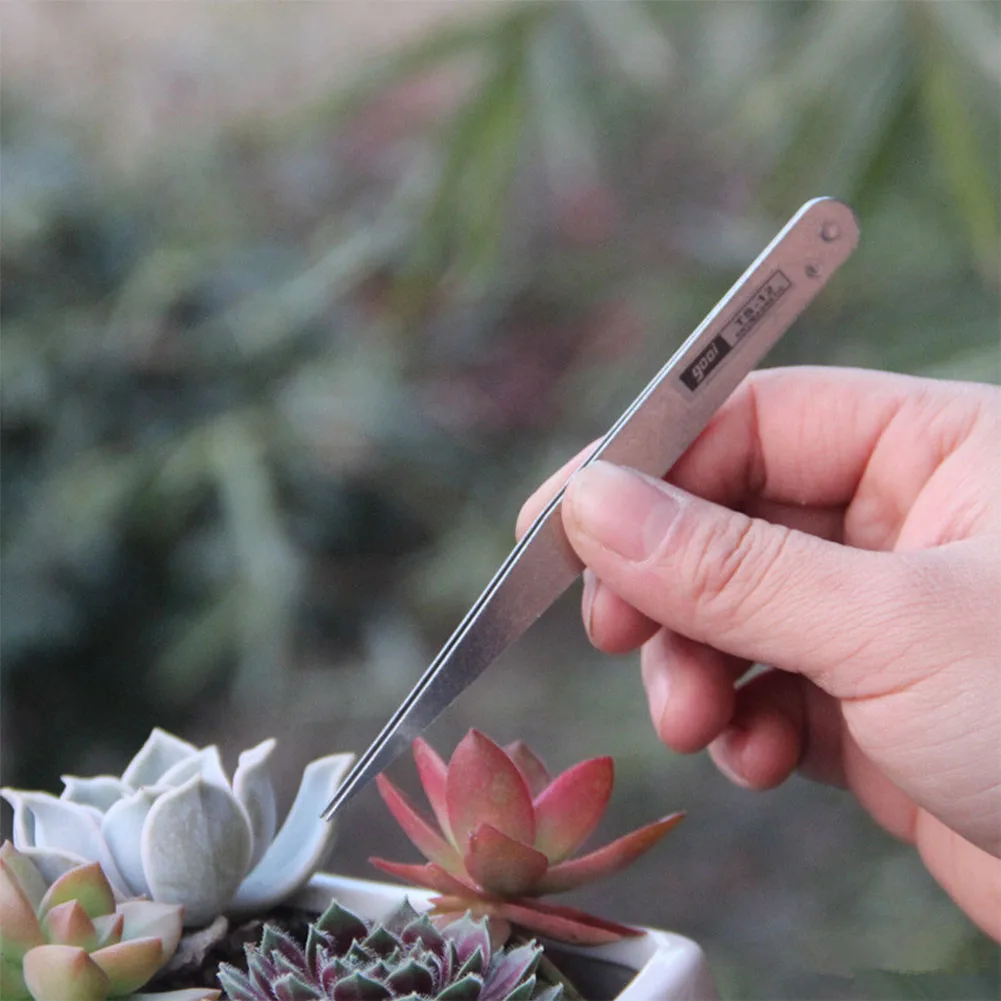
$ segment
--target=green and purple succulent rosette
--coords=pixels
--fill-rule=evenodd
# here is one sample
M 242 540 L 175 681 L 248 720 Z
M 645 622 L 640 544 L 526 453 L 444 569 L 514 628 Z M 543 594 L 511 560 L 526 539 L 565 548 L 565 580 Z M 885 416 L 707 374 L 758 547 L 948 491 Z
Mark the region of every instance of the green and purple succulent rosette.
M 438 826 L 426 819 L 384 775 L 377 780 L 380 793 L 393 815 L 428 862 L 418 865 L 371 859 L 377 867 L 404 880 L 438 892 L 432 914 L 459 914 L 467 910 L 565 941 L 595 945 L 639 933 L 636 929 L 577 910 L 537 900 L 542 895 L 572 889 L 619 871 L 647 851 L 684 817 L 680 812 L 662 818 L 585 855 L 571 857 L 598 825 L 608 805 L 614 780 L 613 759 L 606 757 L 584 761 L 552 779 L 540 760 L 521 742 L 503 748 L 473 729 L 460 742 L 447 765 L 423 739 L 414 742 L 414 755 L 420 779 Z
M 6 841 L 0 848 L 0 996 L 6 1001 L 101 1001 L 112 999 L 154 997 L 162 1001 L 198 1001 L 219 997 L 214 989 L 193 989 L 154 995 L 136 994 L 174 954 L 182 933 L 181 907 L 142 900 L 117 902 L 112 888 L 98 863 L 85 863 L 70 869 L 50 882 L 27 856 Z
M 262 913 L 300 889 L 328 855 L 336 828 L 318 817 L 317 805 L 330 799 L 353 763 L 353 754 L 335 754 L 315 760 L 305 768 L 296 798 L 280 830 L 277 825 L 276 800 L 269 764 L 276 742 L 269 739 L 241 754 L 231 783 L 215 746 L 200 748 L 156 728 L 121 776 L 65 777 L 62 795 L 6 788 L 1 792 L 14 809 L 13 841 L 50 879 L 83 862 L 99 862 L 115 890 L 123 897 L 144 896 L 154 901 L 183 905 L 185 927 L 201 927 L 222 914 Z
M 426 915 L 419 915 L 406 901 L 381 924 L 369 924 L 334 901 L 310 928 L 304 945 L 273 926 L 266 926 L 259 946 L 245 946 L 247 972 L 223 964 L 218 977 L 230 1001 L 347 1001 L 405 999 L 436 999 L 445 1001 L 556 1001 L 562 996 L 562 986 L 541 984 L 535 972 L 543 949 L 535 943 L 494 948 L 486 920 L 476 920 L 468 915 L 437 928 Z

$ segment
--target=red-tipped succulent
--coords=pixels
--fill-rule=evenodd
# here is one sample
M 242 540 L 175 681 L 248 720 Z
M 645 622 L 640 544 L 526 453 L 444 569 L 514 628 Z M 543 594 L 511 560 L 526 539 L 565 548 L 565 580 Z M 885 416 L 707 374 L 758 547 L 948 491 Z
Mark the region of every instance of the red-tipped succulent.
M 448 766 L 422 738 L 415 741 L 413 750 L 421 782 L 437 821 L 436 829 L 384 775 L 378 778 L 379 791 L 396 820 L 428 861 L 423 866 L 371 859 L 382 870 L 407 881 L 437 891 L 433 913 L 450 915 L 470 911 L 566 941 L 596 944 L 638 933 L 635 929 L 570 908 L 536 900 L 541 895 L 572 889 L 623 869 L 660 840 L 684 816 L 680 812 L 660 819 L 587 854 L 571 857 L 597 825 L 605 811 L 613 786 L 613 762 L 608 756 L 584 761 L 551 779 L 542 762 L 521 742 L 502 748 L 481 733 L 472 729 L 456 747 Z

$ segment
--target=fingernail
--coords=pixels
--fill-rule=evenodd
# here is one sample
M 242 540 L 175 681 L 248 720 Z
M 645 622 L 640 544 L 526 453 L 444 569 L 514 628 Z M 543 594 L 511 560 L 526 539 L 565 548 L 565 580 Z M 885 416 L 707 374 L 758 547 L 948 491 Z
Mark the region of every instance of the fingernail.
M 591 570 L 585 569 L 583 573 L 582 616 L 587 635 L 593 638 L 592 624 L 594 603 L 598 585 L 597 578 Z
M 749 783 L 741 774 L 739 768 L 740 758 L 743 746 L 746 740 L 746 732 L 730 725 L 710 746 L 710 755 L 718 770 L 733 783 L 743 788 L 750 788 Z
M 646 689 L 650 713 L 655 726 L 658 726 L 662 719 L 666 710 L 670 696 L 671 684 L 669 670 L 659 670 L 644 677 L 644 685 Z
M 599 461 L 576 473 L 569 483 L 564 502 L 577 529 L 627 560 L 638 563 L 657 550 L 678 510 L 678 504 L 665 485 L 648 480 L 637 472 Z

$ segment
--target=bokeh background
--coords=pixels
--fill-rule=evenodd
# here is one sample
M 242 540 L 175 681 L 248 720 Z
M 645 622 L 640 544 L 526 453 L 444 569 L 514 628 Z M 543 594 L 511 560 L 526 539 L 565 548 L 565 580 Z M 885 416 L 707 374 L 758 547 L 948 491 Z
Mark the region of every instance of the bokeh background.
M 998 381 L 1000 5 L 984 2 L 496 3 L 344 2 L 311 4 L 9 3 L 0 8 L 2 235 L 2 767 L 4 784 L 56 789 L 59 774 L 119 770 L 155 724 L 234 754 L 268 735 L 278 736 L 286 801 L 312 756 L 366 746 L 509 549 L 519 502 L 556 465 L 605 428 L 796 208 L 814 194 L 840 195 L 858 210 L 862 248 L 772 355 L 771 363 L 847 364 L 986 381 Z M 429 735 L 444 753 L 473 725 L 501 740 L 526 738 L 555 769 L 596 754 L 615 754 L 619 776 L 605 838 L 683 806 L 689 820 L 625 875 L 572 898 L 616 918 L 675 929 L 703 943 L 726 998 L 997 997 L 997 954 L 937 889 L 911 852 L 881 833 L 844 794 L 796 780 L 764 796 L 733 789 L 704 760 L 665 752 L 649 724 L 635 659 L 598 656 L 582 637 L 575 594 L 568 596 L 446 713 Z M 371 790 L 350 808 L 332 868 L 369 876 L 368 854 L 416 860 Z M 935 972 L 902 979 L 873 969 Z

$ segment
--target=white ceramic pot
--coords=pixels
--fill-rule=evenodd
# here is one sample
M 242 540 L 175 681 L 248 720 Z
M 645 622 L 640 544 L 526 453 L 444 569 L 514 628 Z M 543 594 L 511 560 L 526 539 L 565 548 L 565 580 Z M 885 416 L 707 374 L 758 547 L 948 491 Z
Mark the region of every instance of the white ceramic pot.
M 586 965 L 596 969 L 618 967 L 619 981 L 631 977 L 615 997 L 619 1001 L 716 1001 L 718 995 L 703 952 L 695 942 L 682 936 L 654 929 L 643 929 L 642 935 L 604 946 L 576 947 L 559 944 L 558 949 L 572 961 L 579 956 Z M 324 873 L 315 874 L 305 888 L 289 902 L 293 906 L 318 913 L 324 910 L 332 897 L 336 897 L 343 906 L 370 920 L 382 920 L 406 898 L 418 910 L 429 906 L 430 892 L 421 889 Z M 570 973 L 579 990 L 586 993 L 587 983 L 585 973 Z M 557 958 L 557 963 L 564 969 L 566 965 Z M 553 947 L 546 946 L 552 956 Z

